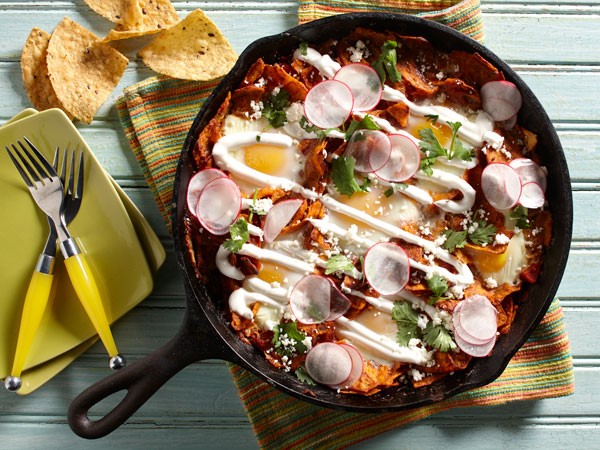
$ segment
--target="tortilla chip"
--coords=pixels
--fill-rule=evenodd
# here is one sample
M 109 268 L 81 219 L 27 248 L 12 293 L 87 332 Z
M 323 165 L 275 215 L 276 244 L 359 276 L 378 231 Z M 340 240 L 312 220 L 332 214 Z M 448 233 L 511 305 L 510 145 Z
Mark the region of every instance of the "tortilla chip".
M 201 81 L 205 81 L 217 78 L 226 74 L 233 66 L 237 58 L 236 54 L 227 40 L 213 22 L 200 10 L 194 10 L 185 19 L 169 29 L 162 32 L 148 45 L 139 51 L 144 63 L 156 72 L 176 78 Z
M 49 78 L 46 62 L 47 49 L 50 38 L 50 34 L 38 28 L 33 28 L 28 37 L 22 52 L 21 59 L 21 67 L 23 82 L 27 94 L 33 105 L 37 110 L 41 111 L 52 108 L 59 108 L 64 109 L 57 96 L 53 88 Z M 71 119 L 73 117 L 68 114 Z
M 50 39 L 47 52 L 47 61 L 49 77 L 58 98 L 65 108 L 75 117 L 90 124 L 95 113 L 108 97 L 120 80 L 128 63 L 128 59 L 109 45 L 100 43 L 95 35 L 85 28 L 65 17 L 59 24 L 54 31 Z
M 141 2 L 138 0 L 84 0 L 88 5 L 92 9 L 97 13 L 113 23 L 120 24 L 129 28 L 136 28 L 140 26 L 142 22 L 142 13 Z
M 179 22 L 179 17 L 175 9 L 169 0 L 137 0 L 140 12 L 140 19 L 134 26 L 129 26 L 124 23 L 120 23 L 103 38 L 101 42 L 108 42 L 116 40 L 128 39 L 157 33 L 174 25 Z

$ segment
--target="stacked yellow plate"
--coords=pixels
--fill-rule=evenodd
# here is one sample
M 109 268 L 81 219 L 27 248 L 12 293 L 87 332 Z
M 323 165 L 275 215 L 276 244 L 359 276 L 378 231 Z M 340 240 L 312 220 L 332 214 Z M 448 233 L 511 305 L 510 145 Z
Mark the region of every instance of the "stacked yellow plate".
M 153 274 L 165 260 L 165 252 L 157 236 L 137 208 L 100 165 L 70 120 L 60 110 L 36 111 L 28 108 L 0 127 L 0 143 L 2 148 L 26 136 L 31 139 L 45 156 L 51 160 L 57 147 L 84 151 L 86 161 L 86 184 L 80 212 L 68 228 L 78 237 L 88 256 L 105 302 L 105 308 L 111 324 L 149 295 L 153 287 Z M 3 149 L 0 153 L 0 246 L 2 253 L 0 260 L 0 284 L 2 288 L 0 324 L 0 379 L 9 375 L 13 360 L 25 293 L 38 257 L 44 245 L 48 230 L 46 218 L 34 203 L 22 179 Z M 26 363 L 19 395 L 32 392 L 58 373 L 96 341 L 95 331 L 73 289 L 59 255 L 55 270 L 55 287 Z M 121 351 L 126 355 L 127 349 Z

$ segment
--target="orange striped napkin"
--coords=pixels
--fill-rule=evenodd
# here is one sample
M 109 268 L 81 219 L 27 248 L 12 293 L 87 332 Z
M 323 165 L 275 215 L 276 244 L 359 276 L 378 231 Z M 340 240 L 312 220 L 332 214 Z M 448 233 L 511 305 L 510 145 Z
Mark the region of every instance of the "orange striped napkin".
M 516 400 L 539 399 L 570 395 L 574 390 L 572 360 L 560 302 L 555 299 L 543 320 L 527 343 L 514 357 L 500 378 L 488 385 L 459 395 L 442 402 L 408 411 L 373 415 L 341 412 L 322 408 L 299 401 L 281 393 L 239 367 L 231 366 L 233 378 L 256 434 L 260 446 L 265 449 L 319 449 L 342 448 L 384 432 L 448 409 L 458 407 L 494 405 Z M 217 82 L 204 83 L 176 80 L 165 77 L 153 77 L 128 88 L 117 102 L 120 119 L 132 150 L 140 164 L 167 224 L 171 216 L 173 181 L 178 156 L 192 121 Z M 299 19 L 303 22 L 339 12 L 370 11 L 410 12 L 451 25 L 481 41 L 483 37 L 478 0 L 466 0 L 459 2 L 449 0 L 425 1 L 374 0 L 304 1 L 299 1 Z

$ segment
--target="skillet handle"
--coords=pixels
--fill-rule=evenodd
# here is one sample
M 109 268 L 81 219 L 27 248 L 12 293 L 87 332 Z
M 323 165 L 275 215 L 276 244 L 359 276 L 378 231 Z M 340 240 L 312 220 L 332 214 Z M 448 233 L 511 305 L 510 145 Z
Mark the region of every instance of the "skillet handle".
M 75 398 L 70 405 L 68 413 L 68 421 L 73 432 L 83 438 L 92 439 L 103 437 L 115 430 L 137 411 L 155 392 L 173 376 L 188 365 L 199 360 L 222 357 L 214 352 L 203 338 L 197 335 L 192 338 L 185 324 L 188 320 L 184 320 L 184 324 L 177 335 L 163 346 L 147 356 L 116 372 L 88 388 Z M 127 393 L 120 403 L 103 417 L 97 420 L 89 419 L 88 412 L 93 406 L 112 395 L 126 389 Z

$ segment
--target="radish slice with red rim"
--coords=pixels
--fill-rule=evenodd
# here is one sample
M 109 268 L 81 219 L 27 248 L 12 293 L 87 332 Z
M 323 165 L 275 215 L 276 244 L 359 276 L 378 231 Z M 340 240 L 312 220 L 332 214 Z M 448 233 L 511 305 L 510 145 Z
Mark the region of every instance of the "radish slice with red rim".
M 381 99 L 383 88 L 379 77 L 376 71 L 368 65 L 360 63 L 353 63 L 344 66 L 336 72 L 334 79 L 345 83 L 350 89 L 354 97 L 353 111 L 368 111 L 376 107 Z
M 192 176 L 188 184 L 187 195 L 187 209 L 194 215 L 196 215 L 196 208 L 201 192 L 208 183 L 214 179 L 227 176 L 225 173 L 218 169 L 210 168 L 198 172 Z
M 349 378 L 352 372 L 353 364 L 352 358 L 347 350 L 338 344 L 330 342 L 324 342 L 314 346 L 307 354 L 305 362 L 305 368 L 313 380 L 319 383 L 327 385 L 339 385 Z
M 484 84 L 481 88 L 481 94 L 483 110 L 489 114 L 495 121 L 505 121 L 516 115 L 522 106 L 522 97 L 518 88 L 511 82 L 503 80 L 501 81 L 491 81 Z
M 301 199 L 289 199 L 291 200 L 286 200 L 276 203 L 269 211 L 266 216 L 264 228 L 264 238 L 265 242 L 269 243 L 275 240 L 282 230 L 290 221 L 294 216 L 304 201 Z
M 476 357 L 485 357 L 489 355 L 494 347 L 496 340 L 495 336 L 486 343 L 479 345 L 470 343 L 464 339 L 458 334 L 455 333 L 454 338 L 456 343 L 461 350 L 467 354 Z
M 370 247 L 367 251 L 364 258 L 364 274 L 368 282 L 376 291 L 382 295 L 392 295 L 397 293 L 403 289 L 409 279 L 410 265 L 409 259 L 404 249 L 400 246 L 394 243 L 388 242 L 380 242 Z
M 360 352 L 353 346 L 349 344 L 344 343 L 340 343 L 339 346 L 346 350 L 351 358 L 352 362 L 352 368 L 349 377 L 341 383 L 337 385 L 329 386 L 335 389 L 345 389 L 349 388 L 353 385 L 359 380 L 362 375 L 364 367 L 364 361 L 362 356 Z
M 331 287 L 330 292 L 330 311 L 328 316 L 326 320 L 331 321 L 335 320 L 345 314 L 349 309 L 351 305 L 350 301 L 338 288 L 332 281 L 328 279 L 330 282 Z
M 350 138 L 346 146 L 344 155 L 353 157 L 355 160 L 355 170 L 362 172 L 372 172 L 379 169 L 385 165 L 390 158 L 391 150 L 391 144 L 390 140 L 386 134 L 377 130 L 357 130 Z
M 322 81 L 309 90 L 306 96 L 304 106 L 305 116 L 312 124 L 323 129 L 339 127 L 347 120 L 350 115 L 353 108 L 354 100 L 351 90 L 346 84 L 334 79 Z
M 547 177 L 543 168 L 535 162 L 528 158 L 517 158 L 508 163 L 518 174 L 523 185 L 527 183 L 534 182 L 540 185 L 540 186 L 545 193 L 547 185 Z
M 213 180 L 206 184 L 199 197 L 196 210 L 196 214 L 201 225 L 211 233 L 217 235 L 221 235 L 225 234 L 229 231 L 229 227 L 236 221 L 241 209 L 241 194 L 238 186 L 233 180 L 227 177 L 221 177 Z
M 460 302 L 455 308 L 453 312 L 453 321 L 454 331 L 455 335 L 459 335 L 462 339 L 470 344 L 477 345 L 483 345 L 489 343 L 490 339 L 478 339 L 472 336 L 464 330 L 460 322 L 460 311 L 464 302 Z
M 468 341 L 468 336 L 484 343 L 493 338 L 497 332 L 497 311 L 486 296 L 476 294 L 462 301 L 462 306 L 453 312 L 453 319 L 459 319 L 454 321 L 459 323 L 458 330 L 464 330 L 465 334 L 462 338 Z
M 289 302 L 292 312 L 298 321 L 305 324 L 315 324 L 327 321 L 335 320 L 347 312 L 350 307 L 351 303 L 347 298 L 335 285 L 329 278 L 315 274 L 310 274 L 299 280 L 295 285 L 290 295 Z
M 405 135 L 393 134 L 388 136 L 391 143 L 391 154 L 386 164 L 374 172 L 378 177 L 386 181 L 393 182 L 401 182 L 406 180 L 413 176 L 419 169 L 421 160 L 421 153 L 416 143 Z
M 482 190 L 488 202 L 495 208 L 499 210 L 506 210 L 511 208 L 516 205 L 521 194 L 522 184 L 518 174 L 510 165 L 503 163 L 491 163 L 485 167 L 482 173 L 481 180 L 481 184 Z
M 544 192 L 541 186 L 534 182 L 533 182 L 523 184 L 522 189 L 521 195 L 519 199 L 519 203 L 523 206 L 530 209 L 535 209 L 540 208 L 544 205 L 545 201 L 545 197 Z

